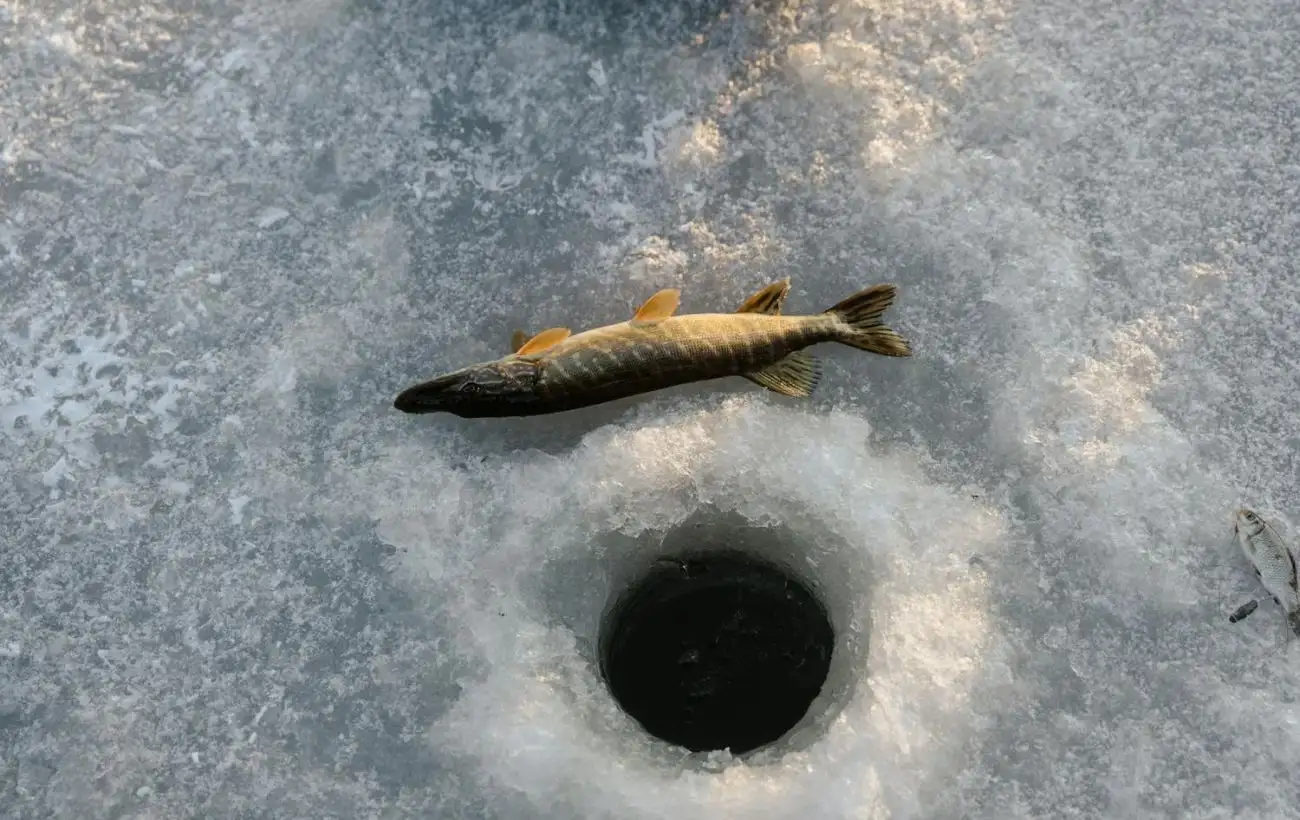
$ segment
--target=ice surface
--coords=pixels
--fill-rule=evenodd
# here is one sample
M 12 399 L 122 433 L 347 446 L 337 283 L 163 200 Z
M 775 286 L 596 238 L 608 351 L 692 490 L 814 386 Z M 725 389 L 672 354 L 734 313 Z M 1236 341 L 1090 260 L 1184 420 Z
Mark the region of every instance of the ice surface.
M 1300 510 L 1300 279 L 1296 279 L 1300 15 L 1280 0 L 1189 3 L 933 0 L 711 2 L 162 2 L 18 0 L 0 8 L 0 279 L 0 587 L 0 817 L 720 818 L 1300 817 L 1300 663 L 1271 601 L 1238 625 L 1226 616 L 1260 590 L 1229 541 L 1232 507 L 1246 502 L 1286 524 Z M 685 758 L 643 736 L 615 707 L 594 673 L 593 645 L 606 599 L 679 527 L 721 530 L 740 520 L 778 536 L 755 540 L 820 586 L 840 639 L 826 695 L 790 740 L 754 758 Z M 725 310 L 785 274 L 794 278 L 788 312 L 818 311 L 872 281 L 900 284 L 890 321 L 918 352 L 905 362 L 828 348 L 826 379 L 812 401 L 783 400 L 738 380 L 545 419 L 492 422 L 398 415 L 395 392 L 442 369 L 505 353 L 512 330 L 621 321 L 657 287 L 682 287 L 684 311 Z

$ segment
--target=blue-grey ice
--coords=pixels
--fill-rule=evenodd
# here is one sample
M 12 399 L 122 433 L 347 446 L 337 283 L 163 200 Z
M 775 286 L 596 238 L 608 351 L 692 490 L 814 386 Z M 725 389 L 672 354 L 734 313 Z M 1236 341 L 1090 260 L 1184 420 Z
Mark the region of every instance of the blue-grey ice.
M 0 818 L 702 818 L 1300 818 L 1300 645 L 1286 647 L 1276 606 L 1229 625 L 1236 605 L 1263 594 L 1231 540 L 1232 510 L 1245 503 L 1285 527 L 1300 511 L 1300 12 L 1284 0 L 735 0 L 386 0 L 8 0 L 0 17 Z M 644 735 L 603 689 L 592 657 L 603 607 L 676 527 L 741 523 L 786 534 L 764 543 L 818 584 L 839 635 L 825 695 L 788 739 L 754 757 L 684 756 Z M 899 284 L 889 321 L 917 351 L 905 361 L 822 347 L 827 372 L 813 400 L 783 399 L 739 379 L 543 419 L 476 422 L 396 413 L 391 399 L 410 383 L 507 352 L 511 331 L 620 322 L 658 288 L 681 287 L 684 312 L 724 311 L 788 274 L 790 312 L 814 312 L 875 281 Z

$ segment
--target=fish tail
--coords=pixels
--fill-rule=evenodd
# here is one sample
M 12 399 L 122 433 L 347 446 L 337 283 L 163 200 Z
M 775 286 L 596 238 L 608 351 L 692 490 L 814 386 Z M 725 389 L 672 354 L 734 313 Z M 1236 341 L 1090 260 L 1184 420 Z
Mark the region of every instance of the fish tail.
M 1287 622 L 1290 629 L 1295 635 L 1300 636 L 1300 608 L 1289 611 L 1287 614 Z
M 883 324 L 881 316 L 891 306 L 896 294 L 896 287 L 891 284 L 877 284 L 860 291 L 843 300 L 824 313 L 836 315 L 846 326 L 843 333 L 836 341 L 856 348 L 888 356 L 903 357 L 912 356 L 910 346 L 895 331 Z

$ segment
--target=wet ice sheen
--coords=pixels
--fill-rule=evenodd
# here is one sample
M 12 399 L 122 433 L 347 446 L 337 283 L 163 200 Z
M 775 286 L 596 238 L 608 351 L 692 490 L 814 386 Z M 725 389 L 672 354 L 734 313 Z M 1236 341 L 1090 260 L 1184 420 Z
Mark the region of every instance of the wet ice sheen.
M 1295 535 L 1300 335 L 1291 115 L 1300 106 L 1297 16 L 1280 0 L 1134 10 L 1131 3 L 875 0 L 738 6 L 618 3 L 81 3 L 76 14 L 33 0 L 0 8 L 0 576 L 0 814 L 6 817 L 1056 817 L 1300 817 L 1300 673 L 1270 601 L 1239 624 L 1226 617 L 1259 588 L 1231 542 L 1231 510 L 1244 503 Z M 641 734 L 604 691 L 594 665 L 600 614 L 676 526 L 731 520 L 799 535 L 753 542 L 819 585 L 840 638 L 825 696 L 791 738 L 753 757 L 685 756 Z M 917 351 L 903 362 L 825 348 L 826 374 L 814 400 L 787 401 L 736 380 L 526 423 L 402 417 L 390 404 L 403 385 L 507 350 L 511 331 L 619 322 L 658 288 L 681 287 L 684 312 L 725 310 L 788 274 L 790 312 L 821 310 L 873 281 L 899 284 L 889 321 Z

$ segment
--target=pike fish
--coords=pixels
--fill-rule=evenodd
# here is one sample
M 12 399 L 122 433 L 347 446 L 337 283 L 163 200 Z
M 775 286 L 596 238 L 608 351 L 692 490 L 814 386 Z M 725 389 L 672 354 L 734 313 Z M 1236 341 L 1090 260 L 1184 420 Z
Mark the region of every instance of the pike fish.
M 1293 633 L 1300 636 L 1300 588 L 1297 581 L 1297 570 L 1294 557 L 1274 527 L 1252 510 L 1241 508 L 1235 514 L 1234 533 L 1243 552 L 1251 562 L 1256 574 L 1265 588 L 1286 613 L 1287 623 Z
M 780 311 L 791 284 L 788 278 L 761 289 L 742 304 L 735 314 L 675 314 L 681 297 L 678 289 L 663 289 L 648 299 L 630 320 L 573 334 L 567 327 L 550 328 L 528 338 L 517 330 L 512 341 L 514 352 L 502 358 L 465 367 L 401 391 L 393 405 L 400 411 L 415 414 L 446 412 L 465 418 L 530 416 L 571 410 L 688 383 L 739 375 L 776 393 L 796 397 L 809 397 L 821 378 L 820 364 L 802 348 L 822 342 L 834 342 L 886 356 L 910 357 L 910 346 L 880 319 L 897 294 L 893 284 L 877 284 L 854 294 L 820 314 L 783 316 Z

